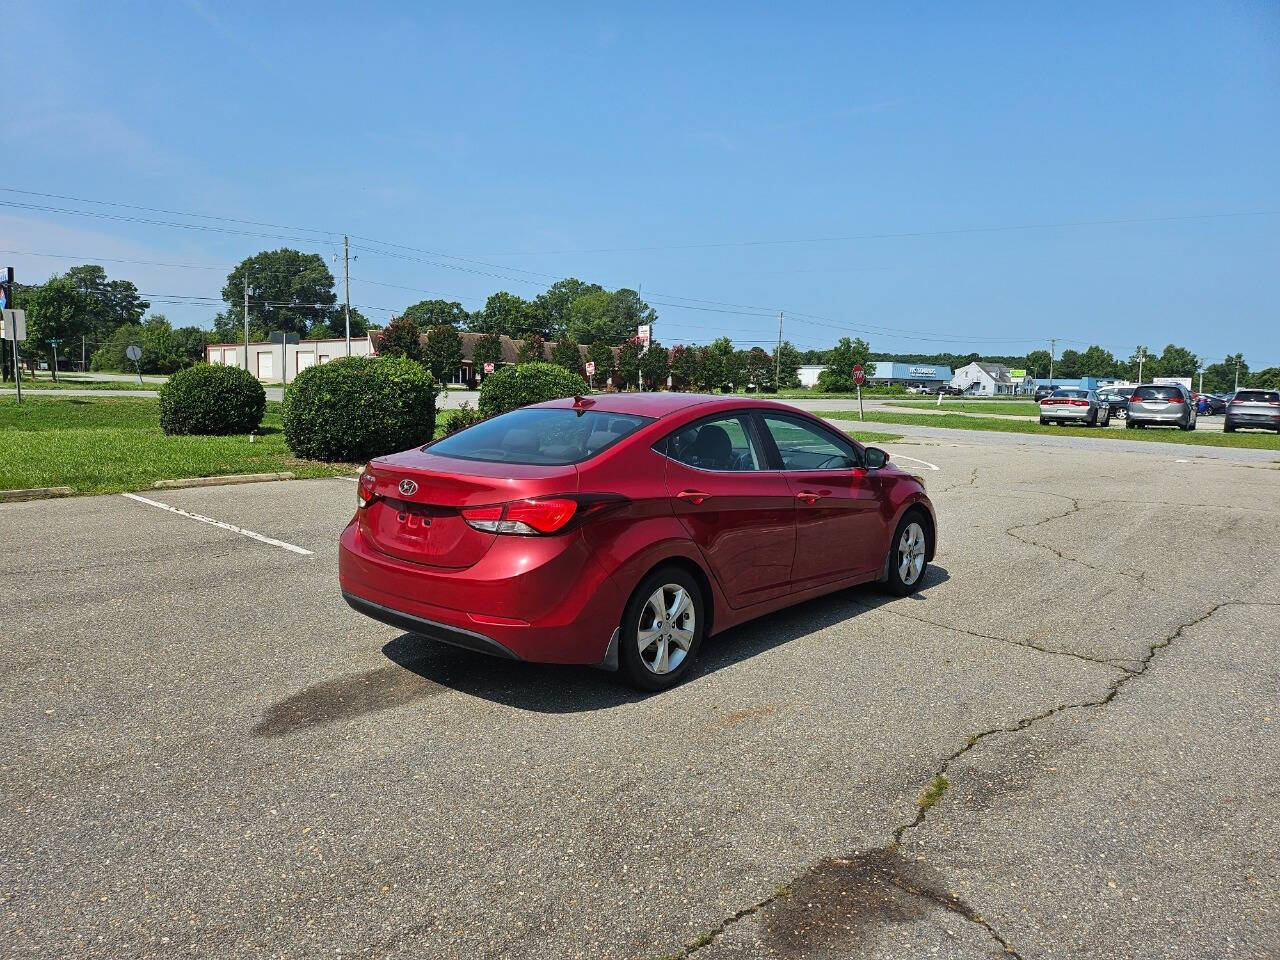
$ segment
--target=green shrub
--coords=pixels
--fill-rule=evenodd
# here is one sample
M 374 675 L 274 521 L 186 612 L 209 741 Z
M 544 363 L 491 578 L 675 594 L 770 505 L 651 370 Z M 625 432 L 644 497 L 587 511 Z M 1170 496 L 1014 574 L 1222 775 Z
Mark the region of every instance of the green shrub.
M 296 456 L 317 460 L 358 462 L 428 443 L 434 435 L 437 384 L 420 363 L 403 357 L 375 356 L 352 356 L 308 368 L 297 377 L 286 391 L 283 414 L 285 441 Z
M 488 419 L 479 410 L 471 407 L 468 401 L 463 401 L 456 410 L 448 411 L 443 430 L 443 435 L 448 436 Z
M 502 368 L 484 379 L 479 393 L 479 410 L 486 418 L 530 404 L 586 394 L 589 388 L 581 377 L 553 364 L 540 361 Z
M 821 392 L 833 393 L 838 392 L 852 392 L 857 389 L 851 374 L 847 374 L 833 368 L 829 368 L 820 371 L 817 380 L 816 389 Z
M 159 394 L 160 421 L 163 432 L 169 434 L 227 435 L 248 433 L 257 429 L 261 423 L 266 404 L 265 390 L 255 377 L 241 368 L 201 363 L 174 374 L 161 388 Z

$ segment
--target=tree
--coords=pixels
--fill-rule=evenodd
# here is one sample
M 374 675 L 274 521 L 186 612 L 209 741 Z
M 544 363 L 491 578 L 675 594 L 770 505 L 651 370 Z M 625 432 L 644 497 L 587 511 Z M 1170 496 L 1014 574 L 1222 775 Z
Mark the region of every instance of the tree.
M 551 352 L 551 362 L 564 368 L 580 376 L 584 375 L 582 356 L 579 344 L 574 340 L 566 338 L 556 341 Z
M 420 329 L 429 329 L 440 326 L 462 327 L 466 325 L 470 318 L 470 314 L 459 302 L 440 299 L 419 301 L 405 309 L 402 315 L 416 322 Z
M 667 349 L 663 347 L 656 341 L 652 341 L 648 350 L 641 355 L 639 362 L 640 373 L 642 374 L 644 389 L 648 391 L 658 391 L 666 388 L 670 369 L 670 357 Z
M 1248 383 L 1249 387 L 1275 390 L 1280 389 L 1280 367 L 1269 367 L 1252 374 Z M 1242 379 L 1241 386 L 1245 385 Z
M 640 368 L 640 346 L 637 338 L 630 338 L 620 347 L 617 359 L 615 383 L 618 387 L 623 389 L 635 386 L 638 382 L 638 376 Z
M 698 381 L 698 361 L 699 351 L 696 346 L 677 345 L 671 350 L 670 367 L 673 388 L 680 390 L 689 390 L 695 387 Z
M 120 280 L 109 281 L 104 268 L 93 263 L 70 268 L 65 275 L 79 290 L 84 299 L 86 312 L 84 333 L 93 343 L 103 343 L 120 324 L 139 324 L 150 304 L 141 298 L 133 282 Z
M 207 332 L 199 327 L 189 326 L 173 329 L 174 352 L 179 361 L 179 369 L 206 360 L 206 347 L 209 341 Z
M 545 339 L 537 333 L 529 333 L 521 342 L 517 350 L 516 360 L 517 364 L 533 362 L 544 362 L 546 358 Z
M 456 327 L 450 324 L 442 324 L 434 327 L 428 333 L 424 356 L 424 362 L 438 384 L 452 383 L 454 374 L 460 366 L 463 359 L 462 340 Z
M 1051 358 L 1049 351 L 1043 349 L 1030 351 L 1026 356 L 1023 362 L 1030 375 L 1037 378 L 1047 378 L 1049 374 Z
M 746 373 L 747 382 L 752 385 L 759 391 L 770 391 L 774 389 L 773 381 L 774 377 L 774 363 L 772 358 L 763 348 L 756 346 L 745 352 L 743 363 Z
M 655 323 L 658 316 L 655 310 L 639 297 L 638 292 L 627 288 L 620 288 L 611 295 L 610 311 L 613 328 L 613 338 L 610 342 L 617 342 L 637 335 L 637 329 L 639 325 Z
M 477 374 L 483 376 L 484 367 L 485 363 L 493 363 L 496 369 L 501 360 L 502 354 L 501 341 L 498 334 L 485 334 L 476 339 L 473 349 L 473 367 Z
M 343 310 L 335 305 L 334 279 L 321 255 L 284 248 L 273 251 L 264 251 L 242 261 L 228 276 L 221 295 L 229 307 L 214 321 L 220 336 L 229 341 L 237 339 L 234 332 L 242 330 L 244 286 L 247 280 L 250 291 L 251 325 L 260 330 L 281 330 L 303 336 L 313 322 L 338 320 L 333 329 L 343 329 Z M 353 336 L 356 313 L 352 310 Z
M 1162 352 L 1158 360 L 1159 375 L 1163 377 L 1193 377 L 1199 366 L 1199 361 L 1195 354 L 1188 349 L 1169 343 Z
M 1098 378 L 1107 378 L 1116 376 L 1118 368 L 1117 361 L 1111 352 L 1098 345 L 1090 345 L 1080 356 L 1080 376 Z
M 626 339 L 634 333 L 620 335 L 612 310 L 613 295 L 599 287 L 585 292 L 573 300 L 566 311 L 564 324 L 565 334 L 581 342 L 592 343 L 599 341 L 612 344 Z
M 798 369 L 802 362 L 799 350 L 789 341 L 783 341 L 776 353 L 778 389 L 793 389 L 800 387 L 800 381 L 798 375 Z
M 705 347 L 698 350 L 699 386 L 706 391 L 712 392 L 722 389 L 726 381 L 725 376 L 725 366 L 722 353 L 713 347 Z
M 589 283 L 570 277 L 556 282 L 536 298 L 534 302 L 546 325 L 548 334 L 558 340 L 568 335 L 581 342 L 591 342 L 592 338 L 584 337 L 580 331 L 571 329 L 570 318 L 576 301 L 585 296 L 604 295 L 606 304 L 608 295 L 604 288 L 595 283 Z
M 421 331 L 415 322 L 402 316 L 393 318 L 381 335 L 378 346 L 379 354 L 389 356 L 402 356 L 421 362 L 423 358 L 423 349 L 421 339 Z
M 595 371 L 592 377 L 593 384 L 604 384 L 613 376 L 614 360 L 613 348 L 604 341 L 595 341 L 588 348 L 588 357 L 595 365 Z
M 845 337 L 840 339 L 830 353 L 829 366 L 842 376 L 851 378 L 854 365 L 861 365 L 870 373 L 869 367 L 871 360 L 869 344 L 861 338 L 852 339 Z
M 475 332 L 501 334 L 517 340 L 529 333 L 537 333 L 545 337 L 545 321 L 530 302 L 514 294 L 499 290 L 488 298 L 483 309 L 469 318 L 468 329 Z
M 87 303 L 76 284 L 65 276 L 55 276 L 43 284 L 26 289 L 21 301 L 27 313 L 27 336 L 24 349 L 29 357 L 38 352 L 49 356 L 53 380 L 57 380 L 55 340 L 62 342 L 77 340 L 84 333 L 88 316 Z
M 1057 362 L 1054 369 L 1055 378 L 1070 379 L 1076 379 L 1082 376 L 1082 357 L 1079 352 L 1071 349 L 1065 349 Z

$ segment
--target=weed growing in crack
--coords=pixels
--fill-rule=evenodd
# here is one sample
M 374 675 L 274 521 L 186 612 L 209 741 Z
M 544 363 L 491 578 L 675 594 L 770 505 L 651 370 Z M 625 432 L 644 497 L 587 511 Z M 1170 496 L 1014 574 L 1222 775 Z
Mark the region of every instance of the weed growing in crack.
M 948 779 L 939 773 L 921 793 L 917 800 L 918 809 L 923 813 L 936 804 L 944 795 L 949 785 Z

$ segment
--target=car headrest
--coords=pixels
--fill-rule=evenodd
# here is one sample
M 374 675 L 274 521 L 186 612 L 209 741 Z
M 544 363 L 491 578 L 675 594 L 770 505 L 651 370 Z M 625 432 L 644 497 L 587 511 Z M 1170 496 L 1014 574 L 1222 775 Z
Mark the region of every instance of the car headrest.
M 532 430 L 521 428 L 512 428 L 507 431 L 502 442 L 503 447 L 515 453 L 536 453 L 539 448 L 538 440 L 536 435 Z
M 699 430 L 695 444 L 695 452 L 700 462 L 721 464 L 726 463 L 732 452 L 732 442 L 726 430 L 718 425 L 711 424 L 703 427 Z

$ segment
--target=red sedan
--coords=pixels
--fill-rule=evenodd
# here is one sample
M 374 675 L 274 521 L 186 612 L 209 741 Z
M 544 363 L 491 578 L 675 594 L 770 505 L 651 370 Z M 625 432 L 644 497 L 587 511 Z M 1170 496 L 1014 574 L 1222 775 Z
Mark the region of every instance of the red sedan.
M 359 480 L 357 513 L 340 537 L 340 587 L 349 605 L 370 617 L 432 639 L 508 658 L 554 663 L 589 664 L 620 671 L 641 689 L 661 690 L 688 676 L 704 637 L 804 600 L 873 580 L 902 595 L 918 589 L 935 548 L 936 517 L 919 479 L 889 463 L 886 452 L 859 444 L 811 415 L 771 401 L 656 392 L 567 399 L 520 408 L 414 450 L 372 460 Z

